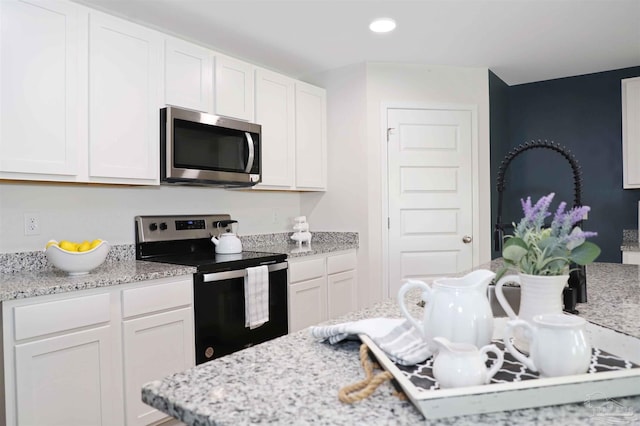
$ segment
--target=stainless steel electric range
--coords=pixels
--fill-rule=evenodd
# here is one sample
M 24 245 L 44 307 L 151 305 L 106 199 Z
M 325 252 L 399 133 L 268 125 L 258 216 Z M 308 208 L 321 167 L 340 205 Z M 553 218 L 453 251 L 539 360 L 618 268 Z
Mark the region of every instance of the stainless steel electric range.
M 285 254 L 245 251 L 235 254 L 216 254 L 211 238 L 229 230 L 218 226 L 221 221 L 230 221 L 230 215 L 139 216 L 135 217 L 136 259 L 155 262 L 192 266 L 197 268 L 194 278 L 194 308 L 196 365 L 283 335 L 288 334 L 287 297 L 287 263 Z M 269 321 L 257 328 L 252 329 L 245 327 L 244 286 L 245 268 L 267 264 L 269 272 Z

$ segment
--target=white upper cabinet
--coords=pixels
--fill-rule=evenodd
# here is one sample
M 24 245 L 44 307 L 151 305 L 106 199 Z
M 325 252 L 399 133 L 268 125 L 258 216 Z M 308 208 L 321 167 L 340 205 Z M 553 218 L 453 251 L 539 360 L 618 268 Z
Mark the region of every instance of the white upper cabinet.
M 295 101 L 296 107 L 296 187 L 300 190 L 326 190 L 327 151 L 326 140 L 326 90 L 301 82 L 296 82 Z
M 254 121 L 254 69 L 253 65 L 222 55 L 217 54 L 215 58 L 215 85 L 214 89 L 215 97 L 215 114 L 236 118 L 248 121 Z
M 89 175 L 91 181 L 100 182 L 150 184 L 159 184 L 159 107 L 162 34 L 137 25 L 93 10 L 90 14 L 89 53 Z
M 640 77 L 622 80 L 622 124 L 623 146 L 623 174 L 624 178 L 623 187 L 626 189 L 636 189 L 640 188 Z
M 326 191 L 326 94 L 325 90 L 255 66 L 197 45 L 69 1 L 33 0 L 0 0 L 0 179 L 32 180 L 140 185 L 159 185 L 159 109 L 168 105 L 254 122 L 262 125 L 262 182 L 255 189 L 307 191 Z
M 213 112 L 213 53 L 209 50 L 175 38 L 167 38 L 165 42 L 165 103 L 171 105 L 204 112 Z
M 78 64 L 78 6 L 72 3 L 44 1 L 22 1 L 2 0 L 0 7 L 0 177 L 9 179 L 58 180 L 76 181 L 78 172 L 78 102 L 77 98 Z
M 256 114 L 255 121 L 262 126 L 262 182 L 254 188 L 258 189 L 294 189 L 295 182 L 295 81 L 286 76 L 262 69 L 256 69 Z

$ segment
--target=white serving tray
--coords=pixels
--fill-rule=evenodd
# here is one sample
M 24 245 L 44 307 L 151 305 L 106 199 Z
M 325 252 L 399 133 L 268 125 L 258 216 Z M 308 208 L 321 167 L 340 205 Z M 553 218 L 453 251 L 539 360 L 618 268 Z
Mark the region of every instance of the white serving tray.
M 601 372 L 551 378 L 542 378 L 506 383 L 493 383 L 485 385 L 451 389 L 426 390 L 415 386 L 403 373 L 367 335 L 359 335 L 360 339 L 367 345 L 382 367 L 391 373 L 406 395 L 427 419 L 492 412 L 571 403 L 584 403 L 591 400 L 604 399 L 640 394 L 640 368 Z M 588 322 L 587 330 L 592 346 L 640 365 L 640 339 L 611 329 Z M 493 339 L 502 339 L 507 318 L 495 318 Z

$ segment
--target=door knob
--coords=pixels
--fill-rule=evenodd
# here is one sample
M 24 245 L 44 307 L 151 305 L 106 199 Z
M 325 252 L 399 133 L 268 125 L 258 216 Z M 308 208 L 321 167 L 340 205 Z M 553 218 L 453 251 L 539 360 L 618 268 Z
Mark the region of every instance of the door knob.
M 462 239 L 463 243 L 468 244 L 470 244 L 472 241 L 472 237 L 467 235 L 465 235 Z

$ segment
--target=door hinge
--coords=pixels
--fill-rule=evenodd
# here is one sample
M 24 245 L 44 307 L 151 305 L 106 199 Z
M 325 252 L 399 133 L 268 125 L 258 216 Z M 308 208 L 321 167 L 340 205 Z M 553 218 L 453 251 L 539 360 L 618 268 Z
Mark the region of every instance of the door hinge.
M 388 220 L 387 219 L 388 229 L 390 229 L 390 217 L 387 218 Z

